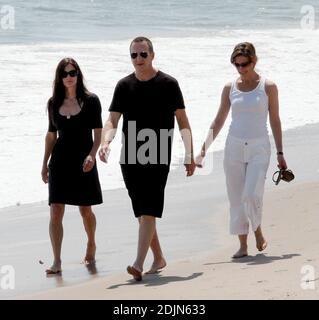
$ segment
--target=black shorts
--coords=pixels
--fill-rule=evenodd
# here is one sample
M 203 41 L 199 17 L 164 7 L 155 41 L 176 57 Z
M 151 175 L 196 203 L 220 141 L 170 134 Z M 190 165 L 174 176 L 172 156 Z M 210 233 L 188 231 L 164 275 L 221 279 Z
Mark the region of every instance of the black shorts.
M 129 196 L 130 196 L 135 217 L 139 217 L 143 215 L 147 215 L 161 218 L 163 213 L 165 188 L 169 171 L 169 166 L 165 165 L 121 165 L 121 169 L 123 177 Z

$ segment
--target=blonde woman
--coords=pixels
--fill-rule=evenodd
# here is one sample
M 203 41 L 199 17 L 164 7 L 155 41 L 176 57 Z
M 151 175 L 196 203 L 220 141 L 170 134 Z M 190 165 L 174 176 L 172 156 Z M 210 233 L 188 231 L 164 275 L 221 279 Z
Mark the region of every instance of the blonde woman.
M 225 147 L 224 162 L 224 168 L 226 179 L 227 192 L 230 204 L 230 233 L 238 236 L 240 244 L 239 250 L 234 254 L 232 258 L 240 258 L 248 255 L 247 239 L 250 223 L 255 234 L 257 250 L 262 251 L 266 248 L 267 244 L 261 228 L 264 187 L 266 175 L 269 165 L 271 150 L 267 127 L 267 120 L 268 114 L 277 152 L 278 168 L 287 168 L 283 152 L 281 122 L 279 114 L 278 89 L 275 83 L 259 75 L 255 70 L 257 59 L 255 48 L 251 43 L 246 42 L 236 45 L 231 56 L 231 62 L 237 69 L 239 77 L 231 83 L 226 84 L 222 93 L 220 107 L 214 120 L 211 125 L 209 133 L 200 153 L 196 158 L 197 167 L 202 167 L 203 160 L 209 147 L 222 128 L 230 110 L 231 110 L 232 120 L 230 125 Z

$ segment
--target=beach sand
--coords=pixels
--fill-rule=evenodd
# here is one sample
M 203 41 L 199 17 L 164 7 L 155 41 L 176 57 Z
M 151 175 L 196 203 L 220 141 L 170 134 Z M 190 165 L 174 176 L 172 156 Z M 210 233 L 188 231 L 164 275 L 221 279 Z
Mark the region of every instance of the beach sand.
M 317 144 L 319 133 L 319 125 L 309 125 L 284 132 L 285 152 L 289 167 L 296 173 L 296 180 L 290 183 L 282 182 L 276 187 L 271 180 L 272 173 L 277 169 L 273 154 L 269 169 L 264 202 L 263 232 L 268 241 L 268 246 L 264 252 L 257 252 L 252 232 L 249 238 L 249 257 L 232 261 L 231 256 L 238 248 L 238 239 L 228 234 L 228 209 L 222 165 L 222 152 L 214 152 L 214 171 L 210 174 L 186 179 L 182 168 L 171 174 L 166 192 L 166 203 L 163 219 L 158 222 L 159 233 L 168 263 L 167 267 L 158 274 L 144 276 L 143 281 L 136 284 L 125 271 L 127 265 L 132 263 L 136 252 L 137 226 L 130 208 L 130 203 L 125 190 L 115 190 L 104 193 L 104 204 L 96 208 L 98 223 L 97 244 L 97 270 L 88 270 L 78 262 L 85 247 L 85 235 L 76 208 L 70 208 L 65 220 L 65 238 L 63 246 L 63 275 L 47 279 L 44 275 L 44 270 L 51 261 L 50 245 L 47 233 L 48 207 L 43 203 L 0 210 L 0 232 L 5 236 L 1 246 L 1 264 L 11 264 L 16 267 L 17 289 L 9 292 L 0 291 L 1 298 L 26 299 L 202 299 L 319 299 L 318 282 L 319 262 L 318 258 L 319 210 L 319 148 Z M 145 265 L 145 271 L 151 262 L 150 253 Z M 43 259 L 44 265 L 39 264 L 39 259 Z
M 252 236 L 249 242 L 249 256 L 232 262 L 230 257 L 236 247 L 236 241 L 230 241 L 228 234 L 221 231 L 221 236 L 225 241 L 224 247 L 214 254 L 203 257 L 190 257 L 171 263 L 159 274 L 144 276 L 143 282 L 137 283 L 124 272 L 79 285 L 58 289 L 20 298 L 27 299 L 136 299 L 171 299 L 175 300 L 194 299 L 313 299 L 319 299 L 319 287 L 318 280 L 319 261 L 317 248 L 318 244 L 319 218 L 319 183 L 303 183 L 268 193 L 265 197 L 265 216 L 263 226 L 269 244 L 265 251 L 261 253 L 256 250 Z M 223 224 L 227 219 L 223 218 L 216 222 L 223 228 Z M 308 284 L 308 289 L 302 287 Z

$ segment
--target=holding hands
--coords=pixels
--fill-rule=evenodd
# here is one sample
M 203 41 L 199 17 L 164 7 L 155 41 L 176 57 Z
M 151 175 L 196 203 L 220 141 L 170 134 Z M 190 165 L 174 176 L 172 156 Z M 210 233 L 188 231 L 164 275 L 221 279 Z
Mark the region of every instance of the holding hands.
M 195 161 L 196 167 L 201 168 L 203 168 L 204 164 L 205 153 L 202 149 L 201 152 L 196 156 Z
M 107 163 L 108 157 L 110 153 L 110 149 L 111 150 L 108 145 L 104 145 L 100 148 L 99 153 L 99 157 L 102 162 Z
M 196 167 L 196 165 L 194 160 L 193 157 L 190 161 L 190 163 L 185 162 L 184 167 L 185 165 L 185 169 L 187 173 L 186 176 L 189 177 L 187 176 L 192 176 L 194 174 Z

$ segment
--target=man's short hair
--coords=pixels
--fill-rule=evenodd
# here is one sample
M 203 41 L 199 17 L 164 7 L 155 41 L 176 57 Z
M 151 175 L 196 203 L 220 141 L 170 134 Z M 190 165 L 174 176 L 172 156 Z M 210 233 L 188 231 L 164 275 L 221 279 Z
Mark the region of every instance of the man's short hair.
M 148 39 L 148 38 L 141 36 L 139 36 L 132 40 L 132 41 L 129 48 L 131 49 L 132 44 L 135 43 L 141 42 L 145 41 L 147 43 L 149 50 L 150 53 L 153 53 L 154 52 L 153 48 L 153 44 L 152 44 L 151 40 Z

